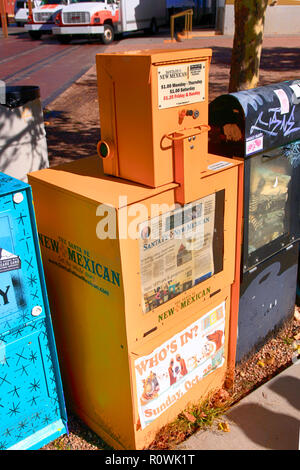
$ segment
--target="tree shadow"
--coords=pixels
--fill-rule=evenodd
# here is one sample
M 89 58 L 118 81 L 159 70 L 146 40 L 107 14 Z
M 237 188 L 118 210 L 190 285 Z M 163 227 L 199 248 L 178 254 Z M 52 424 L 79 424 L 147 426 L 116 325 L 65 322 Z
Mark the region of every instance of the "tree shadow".
M 2 172 L 25 181 L 27 180 L 26 174 L 32 171 L 44 168 L 48 165 L 48 158 L 46 141 L 42 115 L 39 105 L 36 101 L 32 101 L 27 105 L 25 105 L 11 109 L 3 105 L 0 106 L 1 117 L 0 122 L 0 168 Z
M 258 404 L 252 403 L 240 404 L 237 408 L 233 408 L 227 416 L 230 420 L 234 422 L 251 441 L 266 449 L 273 450 L 298 450 L 299 436 L 299 419 L 285 414 L 272 411 Z
M 299 49 L 290 47 L 263 47 L 262 52 L 260 66 L 260 77 L 258 86 L 262 86 L 271 83 L 279 83 L 286 80 L 300 79 L 300 58 Z M 213 51 L 209 79 L 209 100 L 211 101 L 221 94 L 227 94 L 229 82 L 232 48 L 228 47 L 212 46 Z
M 294 74 L 300 76 L 300 59 L 299 48 L 275 47 L 263 47 L 261 56 L 260 71 L 267 72 L 271 72 L 277 74 L 284 72 L 293 72 L 291 78 L 292 80 Z M 232 52 L 232 48 L 227 47 L 213 46 L 212 65 L 224 65 L 230 67 Z M 274 80 L 278 81 L 278 76 L 276 75 Z
M 293 47 L 263 47 L 261 56 L 260 67 L 260 72 L 268 79 L 269 83 L 275 82 L 279 82 L 286 80 L 281 77 L 283 73 L 290 72 L 290 79 L 300 77 L 300 59 L 299 48 Z M 213 46 L 212 48 L 213 52 L 211 65 L 216 67 L 225 66 L 230 70 L 232 52 L 232 48 L 228 47 Z M 228 89 L 228 83 L 226 83 L 224 88 Z M 258 84 L 262 86 L 262 83 Z
M 74 122 L 66 112 L 61 110 L 53 110 L 44 119 L 53 118 L 51 125 L 46 125 L 46 131 L 48 147 L 49 160 L 50 166 L 54 166 L 58 164 L 97 154 L 97 144 L 100 139 L 100 131 L 99 124 L 84 126 L 79 122 Z
M 300 379 L 292 376 L 280 376 L 270 384 L 268 388 L 274 392 L 281 396 L 289 402 L 295 409 L 300 411 Z M 300 422 L 299 425 L 300 427 Z
M 261 70 L 269 71 L 278 73 L 289 71 L 296 72 L 299 77 L 300 69 L 300 59 L 299 48 L 287 48 L 281 47 L 271 48 L 263 48 L 262 53 L 260 66 Z

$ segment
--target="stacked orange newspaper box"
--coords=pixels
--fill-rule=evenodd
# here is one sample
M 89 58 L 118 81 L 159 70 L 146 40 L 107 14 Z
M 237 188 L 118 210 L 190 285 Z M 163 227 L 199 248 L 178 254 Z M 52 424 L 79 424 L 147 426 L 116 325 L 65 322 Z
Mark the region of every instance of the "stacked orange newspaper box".
M 42 253 L 66 396 L 70 407 L 95 431 L 116 449 L 144 449 L 150 444 L 158 430 L 191 404 L 203 401 L 207 396 L 223 386 L 225 379 L 232 376 L 234 364 L 238 286 L 236 271 L 240 261 L 241 192 L 240 187 L 241 162 L 208 154 L 208 75 L 211 53 L 209 49 L 187 50 L 141 51 L 119 54 L 97 54 L 96 59 L 98 76 L 101 132 L 97 155 L 30 174 L 29 180 L 33 190 Z

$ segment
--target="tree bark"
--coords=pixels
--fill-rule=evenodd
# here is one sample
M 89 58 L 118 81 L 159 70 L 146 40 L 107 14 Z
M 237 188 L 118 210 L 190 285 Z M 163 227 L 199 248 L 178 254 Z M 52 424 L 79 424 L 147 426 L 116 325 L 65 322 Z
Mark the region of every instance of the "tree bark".
M 234 11 L 235 9 L 235 29 L 231 64 L 229 90 L 231 92 L 253 88 L 258 85 L 259 75 L 259 70 L 264 30 L 265 14 L 268 3 L 268 0 L 235 0 Z

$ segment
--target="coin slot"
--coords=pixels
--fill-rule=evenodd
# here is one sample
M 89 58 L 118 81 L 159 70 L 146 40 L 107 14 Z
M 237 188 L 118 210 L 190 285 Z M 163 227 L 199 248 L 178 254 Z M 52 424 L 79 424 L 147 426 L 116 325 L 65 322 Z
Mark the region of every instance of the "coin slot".
M 157 330 L 157 326 L 153 328 L 146 332 L 145 332 L 143 336 L 145 337 L 153 332 Z
M 219 289 L 214 292 L 210 294 L 210 297 L 212 297 L 219 293 L 221 290 L 222 289 Z

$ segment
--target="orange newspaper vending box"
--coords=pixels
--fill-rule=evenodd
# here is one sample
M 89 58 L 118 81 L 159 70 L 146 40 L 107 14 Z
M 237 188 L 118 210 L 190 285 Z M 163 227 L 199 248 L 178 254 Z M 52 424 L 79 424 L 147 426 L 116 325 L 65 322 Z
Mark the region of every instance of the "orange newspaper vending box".
M 234 369 L 237 299 L 234 287 L 238 289 L 236 271 L 240 261 L 240 206 L 241 200 L 239 177 L 242 165 L 239 161 L 207 154 L 207 142 L 194 153 L 206 161 L 201 171 L 195 166 L 193 180 L 185 181 L 194 157 L 190 147 L 197 138 L 198 121 L 193 129 L 189 117 L 175 129 L 182 108 L 178 104 L 171 108 L 175 117 L 169 128 L 163 126 L 162 133 L 172 137 L 171 146 L 166 152 L 169 170 L 164 172 L 164 181 L 157 185 L 158 165 L 163 158 L 154 155 L 159 133 L 152 147 L 132 141 L 133 148 L 128 160 L 133 169 L 132 178 L 119 169 L 126 168 L 126 155 L 120 151 L 120 124 L 114 122 L 124 91 L 119 96 L 113 80 L 104 79 L 108 93 L 115 94 L 111 104 L 117 111 L 105 112 L 109 99 L 103 104 L 100 93 L 101 140 L 98 149 L 104 161 L 104 172 L 98 155 L 29 174 L 29 180 L 33 190 L 43 260 L 66 396 L 69 406 L 95 431 L 116 449 L 144 449 L 151 443 L 159 429 L 173 419 L 191 403 L 200 402 L 222 386 Z M 117 60 L 118 55 L 104 53 L 105 58 L 97 56 L 100 87 L 103 74 L 111 70 L 108 59 Z M 159 103 L 154 94 L 159 88 L 155 86 L 150 94 L 153 99 L 144 104 L 144 114 L 150 113 L 156 122 Z M 200 102 L 185 103 L 185 109 L 203 109 L 203 127 L 207 119 L 207 109 L 201 96 Z M 136 62 L 142 72 L 140 53 L 121 55 L 130 61 L 133 76 Z M 209 54 L 201 50 L 190 52 L 193 64 Z M 168 53 L 161 52 L 159 66 L 149 82 L 156 83 L 155 74 L 161 73 L 162 57 L 167 61 Z M 186 66 L 189 54 L 178 50 L 178 62 Z M 138 172 L 134 160 L 148 162 L 149 169 Z M 183 163 L 182 180 L 174 178 L 177 162 Z M 182 88 L 187 88 L 190 74 L 181 77 Z M 151 70 L 154 55 L 147 53 Z M 176 64 L 176 53 L 171 52 L 171 60 Z M 137 181 L 144 174 L 150 181 Z M 149 87 L 148 81 L 141 81 L 141 86 Z M 109 126 L 117 133 L 108 135 Z M 100 64 L 104 59 L 105 72 Z
M 193 177 L 206 169 L 208 145 L 208 75 L 212 52 L 211 49 L 191 49 L 187 50 L 168 50 L 127 52 L 115 54 L 96 54 L 101 125 L 101 140 L 98 147 L 99 155 L 103 158 L 104 172 L 152 187 L 158 187 L 173 181 L 178 181 L 185 176 L 193 188 L 197 186 L 197 179 L 193 183 Z M 179 156 L 183 146 L 190 151 L 187 165 Z M 178 161 L 175 167 L 173 148 L 175 144 L 178 148 Z

